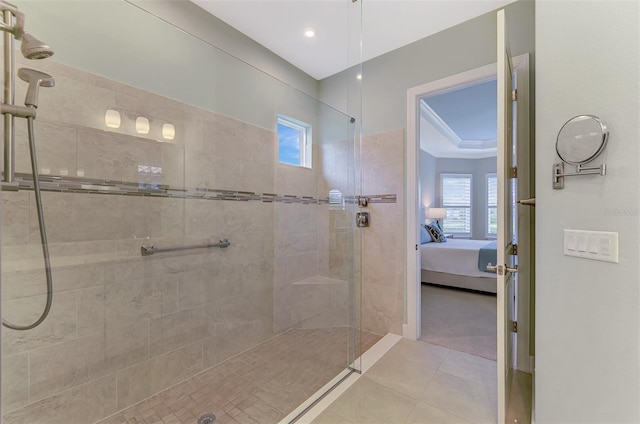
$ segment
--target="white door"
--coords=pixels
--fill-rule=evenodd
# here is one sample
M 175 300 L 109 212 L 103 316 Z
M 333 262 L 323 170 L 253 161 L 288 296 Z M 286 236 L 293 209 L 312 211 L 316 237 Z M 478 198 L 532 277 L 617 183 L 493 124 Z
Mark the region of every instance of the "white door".
M 505 12 L 501 9 L 497 16 L 497 64 L 498 138 L 497 199 L 498 209 L 497 266 L 497 371 L 498 375 L 497 388 L 498 423 L 505 423 L 511 379 L 513 372 L 514 336 L 512 332 L 514 294 L 515 290 L 515 266 L 513 252 L 514 232 L 513 196 L 511 172 L 514 166 L 513 143 L 513 107 L 512 103 L 513 81 L 513 69 L 507 41 Z

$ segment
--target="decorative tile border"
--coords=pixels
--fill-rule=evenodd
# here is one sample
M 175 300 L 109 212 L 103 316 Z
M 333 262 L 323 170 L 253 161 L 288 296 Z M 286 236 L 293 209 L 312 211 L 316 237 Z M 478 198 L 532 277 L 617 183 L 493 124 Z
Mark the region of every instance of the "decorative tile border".
M 182 188 L 159 184 L 126 182 L 113 180 L 104 180 L 72 177 L 40 176 L 40 186 L 42 191 L 53 192 L 139 196 L 212 200 L 243 201 L 259 201 L 268 203 L 325 204 L 329 204 L 329 198 L 316 198 L 311 196 L 281 195 L 270 193 L 260 193 L 241 191 L 201 188 Z M 27 174 L 16 174 L 16 183 L 2 183 L 2 190 L 33 190 L 33 178 Z M 369 203 L 396 203 L 396 194 L 365 195 L 369 199 Z M 347 196 L 344 201 L 349 204 L 357 203 L 358 196 Z

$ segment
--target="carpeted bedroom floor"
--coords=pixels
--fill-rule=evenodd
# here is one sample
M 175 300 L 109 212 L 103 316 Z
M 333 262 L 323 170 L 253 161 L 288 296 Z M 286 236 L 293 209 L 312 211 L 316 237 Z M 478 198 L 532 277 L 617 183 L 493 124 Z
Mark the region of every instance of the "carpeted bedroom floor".
M 422 335 L 419 339 L 435 344 L 496 361 L 497 350 L 496 331 L 496 296 L 492 294 L 486 294 L 435 286 L 422 283 Z

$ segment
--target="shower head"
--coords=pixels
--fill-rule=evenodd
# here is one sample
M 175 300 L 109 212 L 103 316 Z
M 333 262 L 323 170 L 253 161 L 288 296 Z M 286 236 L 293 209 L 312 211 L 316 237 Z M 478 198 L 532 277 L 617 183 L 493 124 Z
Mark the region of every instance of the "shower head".
M 33 69 L 25 68 L 20 68 L 18 71 L 18 77 L 29 84 L 25 100 L 25 106 L 29 107 L 30 106 L 37 108 L 38 104 L 38 94 L 40 86 L 47 87 L 51 87 L 55 86 L 55 81 L 51 75 Z
M 21 38 L 21 50 L 24 57 L 28 59 L 44 59 L 49 57 L 53 55 L 54 53 L 50 46 L 47 45 L 33 36 L 27 33 L 24 33 Z

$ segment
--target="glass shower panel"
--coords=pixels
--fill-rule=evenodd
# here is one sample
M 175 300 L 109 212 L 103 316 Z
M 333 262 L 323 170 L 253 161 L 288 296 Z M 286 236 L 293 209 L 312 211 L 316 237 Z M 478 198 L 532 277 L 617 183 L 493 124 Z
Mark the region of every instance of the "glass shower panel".
M 4 423 L 95 423 L 154 422 L 164 419 L 192 423 L 206 413 L 276 423 L 342 371 L 353 366 L 361 351 L 359 324 L 356 213 L 357 124 L 345 114 L 156 17 L 129 2 L 19 1 L 16 5 L 26 14 L 29 28 L 54 47 L 56 54 L 51 60 L 32 62 L 17 57 L 17 67 L 32 67 L 53 75 L 57 86 L 41 91 L 35 129 L 44 208 L 53 267 L 54 298 L 50 315 L 42 325 L 31 331 L 2 330 L 2 411 Z M 16 118 L 18 190 L 2 190 L 2 315 L 20 325 L 38 317 L 45 300 L 45 284 L 24 122 Z M 277 114 L 287 115 L 311 125 L 313 167 L 303 168 L 278 163 Z M 339 207 L 329 201 L 331 189 L 342 193 Z M 25 84 L 17 82 L 16 103 L 25 97 Z M 119 116 L 120 126 L 105 121 L 106 113 Z

